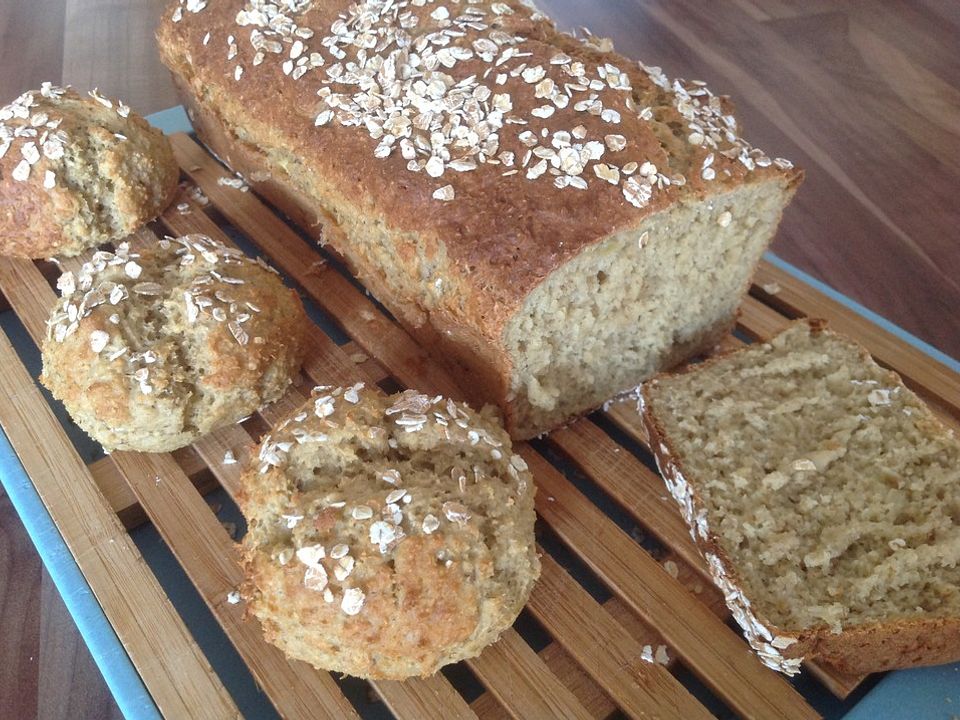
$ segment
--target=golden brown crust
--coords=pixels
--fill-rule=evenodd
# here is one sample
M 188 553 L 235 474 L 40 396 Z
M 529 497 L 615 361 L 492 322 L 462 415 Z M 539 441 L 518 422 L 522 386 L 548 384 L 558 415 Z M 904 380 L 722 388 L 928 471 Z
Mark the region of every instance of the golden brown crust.
M 487 413 L 477 414 L 464 405 L 408 391 L 388 398 L 359 384 L 349 388 L 316 388 L 315 395 L 264 439 L 257 459 L 244 471 L 240 504 L 249 524 L 242 551 L 246 580 L 242 593 L 252 614 L 261 621 L 267 639 L 292 656 L 321 668 L 369 678 L 396 679 L 432 674 L 442 666 L 479 653 L 513 622 L 526 600 L 539 571 L 533 536 L 533 482 L 522 460 L 511 452 L 508 437 Z
M 728 606 L 747 638 L 765 664 L 788 674 L 796 674 L 803 659 L 816 658 L 847 674 L 863 674 L 907 667 L 939 664 L 960 659 L 960 618 L 942 617 L 916 617 L 846 626 L 838 633 L 825 624 L 802 629 L 777 627 L 751 604 L 743 589 L 744 583 L 719 537 L 709 528 L 706 508 L 698 491 L 696 478 L 685 471 L 682 455 L 676 452 L 658 416 L 652 390 L 661 376 L 657 376 L 644 385 L 640 398 L 641 417 L 649 439 L 648 444 L 664 479 L 690 528 L 692 538 L 705 558 L 715 582 L 725 594 Z M 707 359 L 703 364 L 686 366 L 663 376 L 675 376 L 697 371 L 739 351 L 735 349 Z M 801 317 L 790 325 L 807 324 L 813 334 L 829 332 L 827 320 Z M 888 370 L 893 385 L 902 383 L 898 374 Z M 861 356 L 865 362 L 870 359 L 869 351 L 860 347 Z
M 845 628 L 841 634 L 835 634 L 826 629 L 806 640 L 807 653 L 847 674 L 865 674 L 909 667 L 936 665 L 956 661 L 960 656 L 960 618 L 939 617 L 910 619 Z
M 622 115 L 618 124 L 567 105 L 541 121 L 529 111 L 543 104 L 523 78 L 509 76 L 503 85 L 490 84 L 496 92 L 509 93 L 514 110 L 510 113 L 526 124 L 504 128 L 499 148 L 522 158 L 528 149 L 517 137 L 522 130 L 569 131 L 581 124 L 591 139 L 620 133 L 627 144 L 616 156 L 640 163 L 648 161 L 667 172 L 682 172 L 687 183 L 681 188 L 671 185 L 656 193 L 642 209 L 632 206 L 619 187 L 590 176 L 590 191 L 557 188 L 548 176 L 541 182 L 529 182 L 523 172 L 503 177 L 503 166 L 482 165 L 475 172 L 446 172 L 439 178 L 407 170 L 407 161 L 397 151 L 385 158 L 373 157 L 379 142 L 357 128 L 337 125 L 312 126 L 319 103 L 316 92 L 333 60 L 319 41 L 350 2 L 306 2 L 307 11 L 293 16 L 297 25 L 314 31 L 308 50 L 324 55 L 326 64 L 295 81 L 271 55 L 256 67 L 248 29 L 235 23 L 242 1 L 211 4 L 198 13 L 182 12 L 180 22 L 170 21 L 179 6 L 168 7 L 157 32 L 162 59 L 206 106 L 216 108 L 224 123 L 240 128 L 262 148 L 273 148 L 308 161 L 301 167 L 308 175 L 300 183 L 334 185 L 353 203 L 399 232 L 416 232 L 425 246 L 420 250 L 425 260 L 445 260 L 453 277 L 470 276 L 471 302 L 479 304 L 480 326 L 496 340 L 503 316 L 510 313 L 525 295 L 559 265 L 618 229 L 637 225 L 644 216 L 667 208 L 682 197 L 705 196 L 744 181 L 760 181 L 776 177 L 799 183 L 800 172 L 771 165 L 748 171 L 742 163 L 703 146 L 677 142 L 660 137 L 669 130 L 654 131 L 652 122 L 639 118 L 636 111 L 652 105 L 658 114 L 658 126 L 688 123 L 671 103 L 674 97 L 657 86 L 655 78 L 618 54 L 598 52 L 558 33 L 550 22 L 518 2 L 509 2 L 512 14 L 487 17 L 492 26 L 525 40 L 522 59 L 500 67 L 501 72 L 535 64 L 549 69 L 558 52 L 593 63 L 615 63 L 631 78 L 632 94 L 605 86 L 595 91 L 600 102 Z M 491 65 L 474 57 L 449 70 L 457 78 L 485 74 Z M 451 203 L 433 200 L 432 193 L 445 184 L 453 184 L 457 196 Z M 425 8 L 407 8 L 424 18 L 417 32 L 435 28 Z M 699 171 L 709 154 L 717 179 L 707 182 Z M 487 34 L 468 30 L 460 46 Z M 235 56 L 226 38 L 237 36 Z M 460 314 L 473 313 L 470 307 L 450 308 Z M 629 110 L 624 101 L 629 97 L 638 109 Z M 245 68 L 238 81 L 234 74 L 237 66 Z M 472 6 L 482 10 L 488 2 Z
M 115 253 L 98 252 L 77 276 L 67 272 L 58 283 L 65 295 L 53 310 L 43 348 L 44 371 L 41 380 L 67 408 L 76 422 L 108 449 L 164 451 L 182 447 L 215 428 L 238 420 L 281 395 L 298 371 L 304 352 L 305 313 L 295 292 L 285 289 L 277 276 L 250 259 L 203 236 L 188 236 L 151 245 L 143 244 L 133 251 L 122 243 Z
M 174 197 L 179 173 L 168 139 L 123 104 L 95 94 L 85 98 L 71 90 L 45 84 L 40 90 L 27 92 L 0 112 L 0 254 L 36 258 L 77 254 L 87 248 L 123 238 L 160 213 Z

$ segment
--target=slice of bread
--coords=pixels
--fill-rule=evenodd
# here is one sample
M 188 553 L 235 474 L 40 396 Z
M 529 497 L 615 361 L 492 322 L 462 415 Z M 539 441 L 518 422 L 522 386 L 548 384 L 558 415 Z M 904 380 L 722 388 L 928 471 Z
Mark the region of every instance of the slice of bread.
M 821 321 L 801 321 L 770 341 L 648 382 L 641 392 L 641 408 L 657 463 L 739 625 L 766 665 L 793 675 L 805 657 L 817 657 L 845 672 L 863 673 L 916 665 L 935 664 L 960 658 L 960 442 L 895 373 L 878 366 L 864 349 L 849 339 L 825 329 Z

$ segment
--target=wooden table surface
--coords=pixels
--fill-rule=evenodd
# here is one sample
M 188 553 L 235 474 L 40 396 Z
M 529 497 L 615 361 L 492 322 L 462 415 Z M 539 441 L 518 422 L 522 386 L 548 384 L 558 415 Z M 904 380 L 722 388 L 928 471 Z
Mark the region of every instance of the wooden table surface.
M 770 153 L 790 158 L 806 169 L 807 178 L 786 214 L 773 250 L 783 257 L 952 356 L 960 358 L 960 88 L 960 3 L 943 0 L 615 0 L 540 0 L 564 29 L 588 25 L 596 34 L 611 37 L 625 54 L 662 66 L 669 75 L 704 80 L 716 91 L 732 95 L 749 140 Z M 120 97 L 143 115 L 177 104 L 172 86 L 153 45 L 153 28 L 165 0 L 5 0 L 0 6 L 0 103 L 47 80 Z M 7 498 L 0 493 L 0 707 L 7 718 L 117 718 L 120 714 Z

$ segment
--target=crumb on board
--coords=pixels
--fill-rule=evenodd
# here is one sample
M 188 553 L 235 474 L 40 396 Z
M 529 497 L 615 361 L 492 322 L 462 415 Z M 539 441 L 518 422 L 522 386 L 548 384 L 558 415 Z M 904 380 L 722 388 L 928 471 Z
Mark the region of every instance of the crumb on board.
M 654 651 L 653 645 L 647 644 L 642 647 L 641 654 L 641 660 L 653 664 L 666 665 L 670 661 L 666 645 L 659 644 Z
M 664 568 L 669 575 L 675 579 L 677 579 L 679 574 L 679 568 L 676 562 L 670 560 L 666 560 L 663 564 Z

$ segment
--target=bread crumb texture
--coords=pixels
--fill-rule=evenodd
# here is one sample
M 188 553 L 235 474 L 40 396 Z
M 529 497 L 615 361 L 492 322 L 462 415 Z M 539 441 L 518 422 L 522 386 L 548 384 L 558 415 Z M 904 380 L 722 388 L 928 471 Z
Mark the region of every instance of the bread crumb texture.
M 747 633 L 766 660 L 780 669 L 796 670 L 803 654 L 819 655 L 852 672 L 866 672 L 898 666 L 942 662 L 960 657 L 960 468 L 960 445 L 954 435 L 894 373 L 878 366 L 861 346 L 814 323 L 799 322 L 771 341 L 692 368 L 688 372 L 657 379 L 645 387 L 646 413 L 659 440 L 655 444 L 667 481 L 706 552 L 706 557 Z
M 109 450 L 167 451 L 187 445 L 217 427 L 236 422 L 283 394 L 302 363 L 307 320 L 300 300 L 266 264 L 202 235 L 189 235 L 136 246 L 120 243 L 115 252 L 97 251 L 78 273 L 65 272 L 57 283 L 63 295 L 52 311 L 43 350 L 43 382 L 64 404 L 76 423 Z
M 0 110 L 0 254 L 34 258 L 77 255 L 85 249 L 123 238 L 157 215 L 172 201 L 180 174 L 168 139 L 120 101 L 108 99 L 94 90 L 85 98 L 73 90 L 44 83 L 39 90 L 27 92 Z
M 711 345 L 731 326 L 736 306 L 802 175 L 788 160 L 772 157 L 742 138 L 731 103 L 699 82 L 669 78 L 658 68 L 617 55 L 607 39 L 564 35 L 544 16 L 524 2 L 394 0 L 234 2 L 172 4 L 157 34 L 162 56 L 192 99 L 201 130 L 214 127 L 231 145 L 230 157 L 245 156 L 324 218 L 325 236 L 356 270 L 362 282 L 438 356 L 463 374 L 476 398 L 499 403 L 513 437 L 530 437 L 571 419 L 682 359 Z
M 431 675 L 444 665 L 475 656 L 511 625 L 525 603 L 540 570 L 534 540 L 533 480 L 522 458 L 512 452 L 510 440 L 489 408 L 478 414 L 465 404 L 408 391 L 388 397 L 359 383 L 349 388 L 317 387 L 312 398 L 264 438 L 257 457 L 243 475 L 240 505 L 249 523 L 242 550 L 247 580 L 243 592 L 254 615 L 261 621 L 267 639 L 289 655 L 320 668 L 367 678 L 392 679 Z

